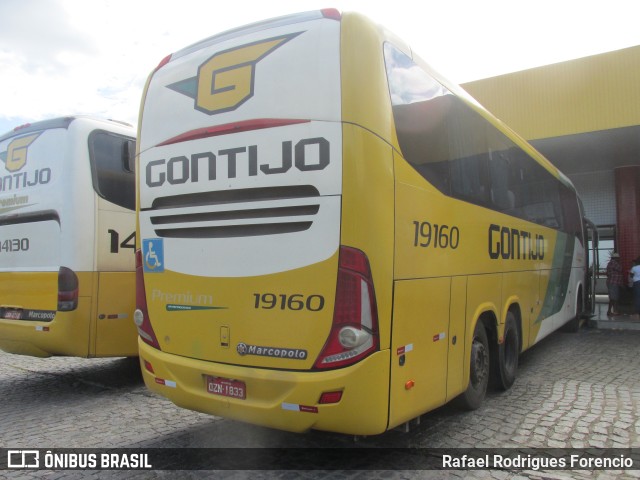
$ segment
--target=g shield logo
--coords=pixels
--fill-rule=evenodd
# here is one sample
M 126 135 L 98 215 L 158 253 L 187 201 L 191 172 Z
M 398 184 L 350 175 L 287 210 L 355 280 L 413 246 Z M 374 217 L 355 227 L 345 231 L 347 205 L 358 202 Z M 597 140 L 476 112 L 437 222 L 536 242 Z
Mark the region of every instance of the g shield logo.
M 261 60 L 283 45 L 303 32 L 298 32 L 291 34 L 270 38 L 217 53 L 199 66 L 197 76 L 166 86 L 170 89 L 195 99 L 195 109 L 210 115 L 235 110 L 254 95 L 255 72 L 256 64 Z
M 0 159 L 5 162 L 6 169 L 10 172 L 17 172 L 25 166 L 27 161 L 27 152 L 28 148 L 38 137 L 42 132 L 36 133 L 14 139 L 9 144 L 6 152 L 0 153 Z

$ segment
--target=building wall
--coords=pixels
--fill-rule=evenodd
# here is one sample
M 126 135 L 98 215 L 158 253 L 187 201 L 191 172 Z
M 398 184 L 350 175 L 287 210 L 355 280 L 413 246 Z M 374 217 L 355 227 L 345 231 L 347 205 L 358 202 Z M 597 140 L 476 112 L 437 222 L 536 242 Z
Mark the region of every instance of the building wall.
M 597 174 L 589 173 L 568 175 L 579 193 L 583 202 L 588 218 L 597 225 L 616 225 L 616 206 L 615 183 L 615 176 L 613 171 L 604 171 Z
M 463 84 L 462 87 L 496 116 L 528 140 L 553 137 L 636 125 L 640 125 L 640 46 L 621 50 Z

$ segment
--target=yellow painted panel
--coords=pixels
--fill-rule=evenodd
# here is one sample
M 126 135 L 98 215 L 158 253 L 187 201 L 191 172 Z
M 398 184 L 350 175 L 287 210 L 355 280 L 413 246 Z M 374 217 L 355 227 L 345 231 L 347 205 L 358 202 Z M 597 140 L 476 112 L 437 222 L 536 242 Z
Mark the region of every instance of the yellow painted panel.
M 145 275 L 145 287 L 150 320 L 159 336 L 158 340 L 164 352 L 216 362 L 252 365 L 257 364 L 265 368 L 285 368 L 296 369 L 311 368 L 324 344 L 332 324 L 338 264 L 338 251 L 330 259 L 303 268 L 273 274 L 250 277 L 200 277 L 169 271 Z M 309 352 L 306 358 L 286 358 L 248 355 L 240 356 L 236 350 L 239 343 L 280 348 L 300 349 Z M 221 338 L 222 326 L 226 331 L 225 338 Z M 287 304 L 293 299 L 295 303 L 291 309 Z
M 101 272 L 99 276 L 98 308 L 97 310 L 95 356 L 138 356 L 137 339 L 137 332 L 132 318 L 135 307 L 135 272 Z
M 504 274 L 502 294 L 503 302 L 501 309 L 501 323 L 506 318 L 506 314 L 511 305 L 517 304 L 520 309 L 522 324 L 522 344 L 525 349 L 529 345 L 530 339 L 530 327 L 537 317 L 540 310 L 539 292 L 538 288 L 539 282 L 539 273 L 535 271 L 517 273 L 509 272 Z
M 367 130 L 346 124 L 344 128 L 343 192 L 342 199 L 341 244 L 357 248 L 363 251 L 369 259 L 374 282 L 380 327 L 381 349 L 389 348 L 390 334 L 390 320 L 393 300 L 392 293 L 394 234 L 394 201 L 393 156 L 391 147 Z
M 54 355 L 76 356 L 85 357 L 89 356 L 89 320 L 91 305 L 91 297 L 80 297 L 77 309 L 71 312 L 57 312 L 54 320 L 49 322 L 0 320 L 0 348 L 6 352 L 41 357 L 46 357 Z
M 467 83 L 461 86 L 490 111 L 524 137 L 530 140 L 631 126 L 640 124 L 640 46 L 621 50 Z
M 58 283 L 58 270 L 51 272 L 4 272 L 0 273 L 0 305 L 5 306 L 12 306 L 32 309 L 55 310 L 57 305 Z
M 3 305 L 10 305 L 32 310 L 42 310 L 56 314 L 52 321 L 0 320 L 0 348 L 6 352 L 41 357 L 56 355 L 78 356 L 85 357 L 89 356 L 89 341 L 92 300 L 93 276 L 92 272 L 77 272 L 79 284 L 79 293 L 78 308 L 69 312 L 56 312 L 57 304 L 58 276 L 57 272 L 5 272 L 0 275 L 0 285 L 10 287 L 0 293 Z
M 391 356 L 390 413 L 390 427 L 394 427 L 444 403 L 446 398 L 447 362 L 449 338 L 450 278 L 437 278 L 395 282 L 393 328 Z
M 451 299 L 449 333 L 448 339 L 449 343 L 447 381 L 447 401 L 451 400 L 464 391 L 468 383 L 464 375 L 467 355 L 465 340 L 466 336 L 466 306 L 467 284 L 467 277 L 454 277 L 451 281 Z

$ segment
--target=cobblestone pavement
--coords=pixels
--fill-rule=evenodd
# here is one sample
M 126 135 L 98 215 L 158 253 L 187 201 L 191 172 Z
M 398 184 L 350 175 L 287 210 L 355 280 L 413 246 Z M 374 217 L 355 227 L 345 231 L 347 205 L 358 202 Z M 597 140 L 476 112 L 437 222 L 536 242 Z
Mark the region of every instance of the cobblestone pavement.
M 0 353 L 0 448 L 48 448 L 269 447 L 308 447 L 311 456 L 316 448 L 328 447 L 455 448 L 640 448 L 640 331 L 582 329 L 578 334 L 555 333 L 521 356 L 518 378 L 512 388 L 504 393 L 490 392 L 481 408 L 472 412 L 462 412 L 449 405 L 423 416 L 420 423 L 407 433 L 396 431 L 354 441 L 353 437 L 317 432 L 298 435 L 243 424 L 182 409 L 146 390 L 142 382 L 137 363 L 127 359 L 32 358 Z M 111 472 L 99 471 L 0 471 L 0 477 L 65 479 L 82 478 L 213 478 L 236 479 L 299 478 L 392 479 L 454 478 L 537 479 L 640 478 L 640 470 L 616 471 L 453 470 L 449 471 L 419 470 L 316 470 L 289 471 L 146 471 Z

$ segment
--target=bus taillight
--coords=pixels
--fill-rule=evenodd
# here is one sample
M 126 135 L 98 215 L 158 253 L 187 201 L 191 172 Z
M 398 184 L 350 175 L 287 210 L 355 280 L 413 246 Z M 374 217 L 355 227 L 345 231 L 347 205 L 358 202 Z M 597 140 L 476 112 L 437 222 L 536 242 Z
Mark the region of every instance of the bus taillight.
M 78 305 L 79 287 L 78 278 L 74 271 L 66 267 L 60 267 L 58 277 L 58 300 L 57 311 L 72 311 L 76 309 Z
M 141 250 L 136 250 L 136 308 L 133 319 L 139 334 L 143 341 L 156 349 L 160 350 L 160 347 L 150 322 L 148 313 L 144 280 Z
M 158 70 L 167 64 L 171 60 L 172 56 L 172 54 L 169 54 L 161 60 L 154 70 L 153 73 L 157 72 Z
M 322 351 L 315 364 L 315 368 L 332 368 L 341 367 L 355 363 L 375 351 L 379 350 L 379 339 L 377 309 L 373 281 L 367 257 L 362 251 L 353 248 L 341 246 L 333 323 L 329 337 Z
M 339 21 L 341 20 L 341 15 L 340 11 L 334 8 L 326 8 L 321 10 L 321 12 L 324 18 L 331 19 Z

